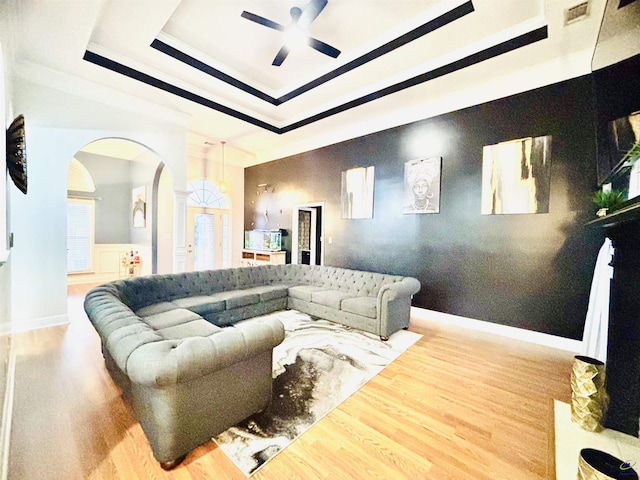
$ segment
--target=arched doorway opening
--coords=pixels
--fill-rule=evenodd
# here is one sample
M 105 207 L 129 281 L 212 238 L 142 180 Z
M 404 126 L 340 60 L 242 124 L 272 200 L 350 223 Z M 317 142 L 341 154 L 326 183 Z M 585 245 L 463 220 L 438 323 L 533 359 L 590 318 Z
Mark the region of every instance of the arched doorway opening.
M 164 272 L 171 263 L 173 224 L 172 177 L 160 158 L 149 148 L 131 140 L 118 138 L 105 138 L 89 143 L 78 151 L 70 162 L 67 181 L 67 284 L 100 283 L 130 276 L 157 273 L 161 265 Z

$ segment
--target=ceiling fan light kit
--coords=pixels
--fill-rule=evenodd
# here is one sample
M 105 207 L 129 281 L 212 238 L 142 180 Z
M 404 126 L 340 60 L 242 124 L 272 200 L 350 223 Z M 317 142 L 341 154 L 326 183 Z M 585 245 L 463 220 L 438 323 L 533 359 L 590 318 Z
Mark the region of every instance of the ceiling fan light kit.
M 251 12 L 243 11 L 241 16 L 246 19 L 275 30 L 283 32 L 284 36 L 284 43 L 276 55 L 272 63 L 273 66 L 280 66 L 287 57 L 291 50 L 305 44 L 318 51 L 333 58 L 337 58 L 341 52 L 336 48 L 326 43 L 307 35 L 307 31 L 309 26 L 319 15 L 323 11 L 329 0 L 312 0 L 302 9 L 294 5 L 290 10 L 291 22 L 286 26 Z

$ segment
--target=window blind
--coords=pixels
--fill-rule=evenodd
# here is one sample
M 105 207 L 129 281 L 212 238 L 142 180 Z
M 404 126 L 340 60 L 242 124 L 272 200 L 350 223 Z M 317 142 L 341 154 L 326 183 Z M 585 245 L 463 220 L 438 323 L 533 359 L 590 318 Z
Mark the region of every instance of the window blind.
M 91 257 L 92 245 L 93 241 L 92 237 L 93 225 L 93 202 L 69 200 L 67 206 L 67 271 L 70 273 L 90 270 L 92 266 Z

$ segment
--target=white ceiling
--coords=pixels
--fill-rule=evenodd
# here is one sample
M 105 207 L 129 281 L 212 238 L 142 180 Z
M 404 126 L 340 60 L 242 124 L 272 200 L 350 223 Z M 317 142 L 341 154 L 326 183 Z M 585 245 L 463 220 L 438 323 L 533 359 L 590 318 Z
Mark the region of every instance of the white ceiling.
M 243 153 L 241 163 L 249 165 L 296 153 L 587 73 L 606 0 L 591 0 L 589 17 L 581 21 L 564 26 L 564 10 L 580 0 L 331 0 L 309 28 L 308 34 L 341 50 L 336 60 L 307 47 L 291 52 L 280 68 L 270 64 L 283 43 L 283 34 L 241 17 L 243 9 L 284 25 L 290 21 L 289 9 L 295 5 L 305 8 L 306 0 L 11 0 L 19 35 L 15 42 L 17 74 L 32 81 L 73 92 L 109 104 L 186 119 L 192 143 L 226 140 L 230 148 Z M 447 23 L 409 41 L 405 34 L 444 17 L 451 20 Z M 187 56 L 227 82 L 154 48 L 158 46 Z M 497 45 L 521 38 L 525 45 L 492 57 Z M 277 105 L 258 96 L 276 99 L 302 88 L 302 93 Z M 424 77 L 446 66 L 453 66 L 451 73 Z M 106 62 L 118 66 L 120 73 L 105 67 Z M 465 58 L 471 65 L 460 67 Z

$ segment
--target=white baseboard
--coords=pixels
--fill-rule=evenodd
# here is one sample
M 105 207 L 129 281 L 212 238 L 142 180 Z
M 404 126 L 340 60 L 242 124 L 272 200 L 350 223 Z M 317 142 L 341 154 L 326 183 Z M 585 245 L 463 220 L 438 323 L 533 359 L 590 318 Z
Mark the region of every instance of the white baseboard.
M 582 341 L 557 336 L 509 326 L 468 318 L 446 313 L 415 307 L 411 307 L 411 319 L 412 323 L 427 323 L 431 321 L 445 323 L 449 325 L 453 325 L 473 330 L 480 331 L 550 347 L 576 353 L 582 351 Z
M 62 314 L 51 316 L 38 318 L 30 320 L 0 324 L 0 335 L 4 335 L 22 332 L 44 328 L 60 325 L 69 324 L 68 314 Z
M 11 432 L 13 411 L 15 378 L 16 356 L 10 347 L 7 371 L 6 382 L 2 416 L 2 423 L 0 426 L 0 480 L 8 480 L 9 458 Z

